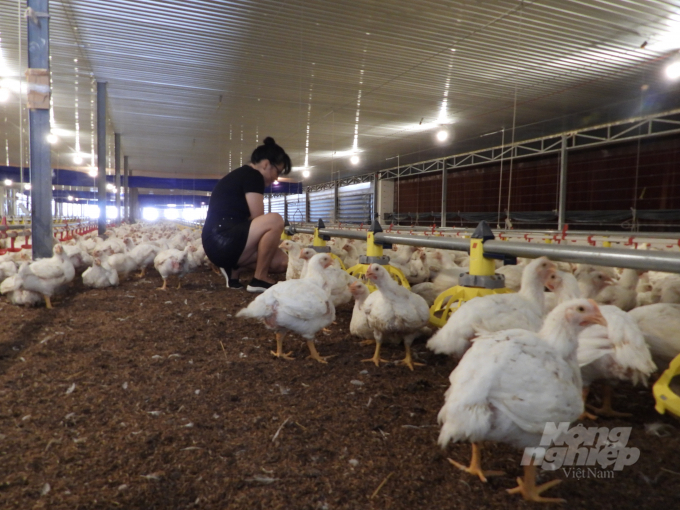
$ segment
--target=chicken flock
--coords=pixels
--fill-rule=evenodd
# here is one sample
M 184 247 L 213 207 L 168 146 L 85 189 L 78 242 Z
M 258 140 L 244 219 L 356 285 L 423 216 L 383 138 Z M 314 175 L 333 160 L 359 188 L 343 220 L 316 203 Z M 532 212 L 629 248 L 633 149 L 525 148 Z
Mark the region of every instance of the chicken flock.
M 469 467 L 449 459 L 451 464 L 485 482 L 488 476 L 501 474 L 482 470 L 480 442 L 487 441 L 503 442 L 521 449 L 539 445 L 546 423 L 631 415 L 612 409 L 612 386 L 623 383 L 647 385 L 653 374 L 666 368 L 680 352 L 680 275 L 560 263 L 542 257 L 498 268 L 508 287 L 517 292 L 475 298 L 462 304 L 443 327 L 434 333 L 429 327 L 429 310 L 437 295 L 458 283 L 458 277 L 467 271 L 468 253 L 397 246 L 390 253 L 390 263 L 402 271 L 412 286 L 410 290 L 396 282 L 381 264 L 370 264 L 365 276 L 377 288 L 372 294 L 364 283 L 337 267 L 337 259 L 350 268 L 365 251 L 365 243 L 337 238 L 331 242 L 331 253 L 317 252 L 303 234 L 282 242 L 280 247 L 290 255 L 286 278 L 253 299 L 236 317 L 257 320 L 276 334 L 275 358 L 292 361 L 292 352 L 284 352 L 284 339 L 290 334 L 303 337 L 312 359 L 326 365 L 330 356 L 321 356 L 317 349 L 318 333 L 335 322 L 337 308 L 354 302 L 349 330 L 363 345 L 376 344 L 372 357 L 362 360 L 380 367 L 387 344 L 404 345 L 404 358 L 396 362 L 414 371 L 419 363 L 411 347 L 417 338 L 427 339 L 426 347 L 435 353 L 451 357 L 455 364 L 438 418 L 440 426 L 439 444 L 445 448 L 450 442 L 467 441 L 473 445 Z M 181 277 L 207 262 L 198 232 L 166 226 L 138 224 L 109 229 L 105 239 L 92 235 L 55 243 L 52 258 L 32 261 L 26 252 L 12 252 L 0 256 L 0 291 L 14 304 L 52 307 L 52 299 L 80 274 L 85 286 L 96 288 L 115 286 L 138 271 L 141 277 L 153 265 L 163 279 L 162 291 L 172 277 L 180 288 Z M 528 501 L 558 502 L 540 495 L 559 481 L 536 486 L 536 460 L 525 467 L 525 475 L 509 493 L 520 494 Z M 586 405 L 589 388 L 596 380 L 605 384 L 600 408 Z

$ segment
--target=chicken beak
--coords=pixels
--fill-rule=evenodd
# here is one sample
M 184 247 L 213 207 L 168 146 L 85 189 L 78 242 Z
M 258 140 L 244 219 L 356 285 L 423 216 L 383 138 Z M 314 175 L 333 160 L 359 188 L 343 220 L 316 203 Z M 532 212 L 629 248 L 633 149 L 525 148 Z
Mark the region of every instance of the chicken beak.
M 586 315 L 580 325 L 592 325 L 597 324 L 606 327 L 608 326 L 606 319 L 605 319 L 595 301 L 591 299 L 587 300 L 594 306 L 594 311 L 591 313 Z

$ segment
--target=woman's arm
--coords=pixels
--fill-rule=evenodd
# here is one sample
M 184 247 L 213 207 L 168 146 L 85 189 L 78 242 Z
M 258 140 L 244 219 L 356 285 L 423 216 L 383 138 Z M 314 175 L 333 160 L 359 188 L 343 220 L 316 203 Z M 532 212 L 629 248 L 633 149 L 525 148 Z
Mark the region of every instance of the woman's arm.
M 264 214 L 264 195 L 257 193 L 246 193 L 245 196 L 250 212 L 250 218 L 251 220 L 255 218 Z

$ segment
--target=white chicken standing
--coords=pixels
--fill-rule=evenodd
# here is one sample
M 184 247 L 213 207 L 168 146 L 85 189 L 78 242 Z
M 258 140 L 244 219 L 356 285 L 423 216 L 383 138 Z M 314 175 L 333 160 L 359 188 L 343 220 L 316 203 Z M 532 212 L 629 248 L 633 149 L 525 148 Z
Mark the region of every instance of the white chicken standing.
M 578 359 L 583 381 L 583 398 L 585 403 L 591 383 L 597 380 L 605 380 L 602 408 L 589 407 L 598 415 L 612 417 L 630 416 L 630 414 L 617 412 L 612 407 L 612 384 L 619 380 L 629 381 L 634 384 L 643 383 L 646 387 L 648 378 L 656 369 L 649 348 L 645 342 L 643 335 L 632 316 L 615 305 L 600 305 L 600 310 L 608 325 L 592 325 L 581 332 L 578 339 Z M 558 271 L 547 284 L 553 291 L 561 303 L 580 297 L 580 291 L 573 275 Z M 589 414 L 584 414 L 584 417 L 594 418 Z
M 462 356 L 469 347 L 479 331 L 492 332 L 515 328 L 520 328 L 538 332 L 543 323 L 544 307 L 544 285 L 555 271 L 555 265 L 545 257 L 540 257 L 528 264 L 522 273 L 522 284 L 519 293 L 505 294 L 496 294 L 475 298 L 462 304 L 458 310 L 450 316 L 447 322 L 426 344 L 429 349 L 439 354 Z
M 347 286 L 357 279 L 346 272 L 334 266 L 329 266 L 321 275 L 327 282 L 331 298 L 335 307 L 348 303 L 352 300 L 352 294 Z M 305 248 L 301 250 L 299 257 L 307 263 L 307 269 L 310 260 L 318 254 L 313 248 Z M 308 275 L 308 270 L 306 270 L 301 278 L 306 278 Z
M 47 308 L 52 309 L 51 298 L 59 288 L 71 282 L 75 276 L 75 269 L 69 257 L 66 253 L 61 245 L 58 244 L 53 247 L 53 257 L 38 260 L 29 264 L 23 264 L 20 268 L 16 276 L 18 288 L 38 293 L 43 296 Z
M 370 290 L 361 281 L 357 280 L 349 284 L 349 289 L 355 300 L 355 302 L 349 328 L 351 334 L 362 339 L 361 345 L 366 345 L 374 343 L 373 335 L 373 331 L 368 324 L 368 318 L 363 309 L 366 300 L 370 294 Z
M 295 279 L 277 283 L 255 298 L 248 306 L 237 313 L 237 317 L 260 319 L 267 328 L 276 330 L 277 351 L 271 353 L 276 357 L 291 360 L 290 353 L 283 353 L 283 340 L 288 332 L 297 333 L 306 339 L 311 358 L 322 363 L 327 363 L 326 359 L 320 356 L 315 346 L 315 336 L 318 331 L 332 323 L 335 318 L 335 309 L 333 305 L 327 283 L 322 274 L 332 263 L 331 255 L 323 253 L 312 257 L 308 265 L 309 276 L 304 279 Z
M 178 275 L 178 281 L 177 290 L 181 285 L 181 279 L 189 272 L 188 251 L 197 249 L 191 245 L 187 245 L 183 251 L 172 248 L 165 250 L 159 252 L 154 259 L 154 266 L 160 274 L 163 280 L 163 285 L 157 290 L 167 290 L 167 278 L 171 275 Z
M 423 329 L 429 321 L 429 308 L 425 300 L 420 296 L 411 292 L 394 281 L 386 269 L 375 263 L 370 265 L 365 275 L 374 283 L 377 288 L 364 302 L 363 309 L 376 342 L 376 348 L 373 357 L 364 361 L 371 361 L 378 367 L 381 361 L 380 354 L 381 346 L 384 341 L 404 343 L 406 354 L 401 363 L 414 371 L 414 364 L 411 353 L 411 345 L 416 338 L 423 333 Z
M 438 442 L 444 448 L 450 441 L 468 441 L 472 443 L 472 460 L 469 467 L 448 459 L 453 465 L 486 481 L 486 476 L 500 473 L 482 471 L 479 442 L 487 440 L 506 443 L 521 449 L 539 446 L 547 422 L 571 422 L 577 419 L 583 410 L 581 394 L 581 376 L 576 354 L 578 333 L 587 325 L 606 323 L 594 301 L 580 299 L 561 304 L 548 317 L 538 333 L 520 329 L 511 329 L 480 336 L 465 354 L 449 378 L 451 384 L 445 395 L 445 403 L 438 416 L 441 429 Z M 518 478 L 518 487 L 507 491 L 514 494 L 519 493 L 527 500 L 539 502 L 557 502 L 562 501 L 540 496 L 542 492 L 557 484 L 558 480 L 535 486 L 535 464 L 525 466 L 525 479 Z
M 95 258 L 92 266 L 83 272 L 82 277 L 84 285 L 93 288 L 103 288 L 113 286 L 117 286 L 119 282 L 118 272 L 109 266 L 107 262 L 102 262 L 100 258 Z
M 128 252 L 128 255 L 136 262 L 137 266 L 140 270 L 140 274 L 138 276 L 141 278 L 145 276 L 146 268 L 153 264 L 156 256 L 161 250 L 157 245 L 146 242 L 147 243 L 141 243 Z
M 605 305 L 613 305 L 618 307 L 624 311 L 629 311 L 637 306 L 637 293 L 636 289 L 640 275 L 640 271 L 633 269 L 625 268 L 618 282 L 614 282 L 601 290 L 594 298 L 596 302 Z
M 291 240 L 283 240 L 279 246 L 279 248 L 286 252 L 288 256 L 288 262 L 286 274 L 286 280 L 297 279 L 299 278 L 304 264 L 303 259 L 300 258 L 300 254 L 301 248 L 299 244 Z

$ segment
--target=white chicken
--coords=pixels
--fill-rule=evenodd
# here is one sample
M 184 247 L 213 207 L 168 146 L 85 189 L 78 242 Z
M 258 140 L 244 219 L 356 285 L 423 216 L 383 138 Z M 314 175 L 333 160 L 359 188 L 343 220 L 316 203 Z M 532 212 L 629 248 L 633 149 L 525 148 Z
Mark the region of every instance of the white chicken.
M 260 319 L 266 327 L 276 331 L 277 351 L 271 353 L 276 357 L 291 360 L 290 353 L 283 353 L 283 340 L 288 332 L 297 333 L 306 339 L 311 358 L 322 363 L 327 363 L 326 359 L 319 355 L 315 345 L 315 336 L 318 331 L 332 323 L 335 318 L 335 311 L 327 284 L 322 274 L 332 263 L 330 254 L 323 253 L 312 257 L 308 265 L 309 276 L 304 279 L 295 279 L 277 283 L 255 298 L 248 306 L 237 313 L 237 317 Z
M 370 290 L 361 281 L 357 280 L 349 284 L 349 288 L 355 300 L 355 302 L 349 328 L 352 335 L 362 339 L 361 345 L 371 344 L 374 342 L 373 335 L 373 331 L 368 323 L 368 318 L 363 309 L 364 303 L 370 294 Z
M 378 264 L 371 264 L 366 272 L 366 277 L 372 281 L 377 288 L 364 302 L 363 309 L 376 342 L 376 348 L 373 357 L 363 361 L 371 361 L 378 367 L 381 361 L 380 354 L 381 346 L 384 341 L 404 343 L 406 354 L 401 363 L 414 371 L 414 364 L 411 353 L 411 346 L 413 342 L 423 331 L 429 320 L 429 307 L 422 297 L 401 286 L 393 280 L 387 270 Z
M 492 332 L 515 328 L 521 328 L 537 332 L 543 324 L 544 304 L 544 285 L 555 271 L 555 265 L 545 257 L 540 257 L 531 262 L 523 272 L 521 289 L 519 293 L 505 294 L 495 294 L 475 298 L 462 304 L 458 310 L 450 316 L 447 322 L 427 343 L 427 347 L 436 353 L 460 356 L 468 349 L 479 331 Z
M 583 398 L 585 402 L 591 383 L 597 380 L 605 380 L 602 408 L 590 408 L 600 415 L 612 417 L 631 416 L 613 410 L 611 403 L 612 397 L 612 384 L 619 380 L 630 381 L 634 384 L 642 383 L 646 386 L 648 378 L 656 369 L 644 338 L 633 317 L 615 305 L 601 305 L 600 310 L 608 325 L 592 325 L 579 334 L 578 361 L 581 368 L 584 390 Z M 557 272 L 546 285 L 557 295 L 560 303 L 580 297 L 580 291 L 572 274 Z M 586 413 L 585 417 L 594 418 Z
M 20 280 L 17 274 L 14 274 L 4 279 L 0 285 L 0 294 L 5 295 L 7 294 L 9 302 L 15 305 L 38 306 L 43 300 L 41 294 L 36 292 L 25 290 L 20 287 Z M 26 261 L 24 264 L 28 264 Z
M 427 303 L 431 307 L 439 294 L 436 290 L 433 283 L 429 282 L 424 282 L 412 286 L 411 289 L 412 292 L 421 296 Z
M 100 258 L 95 258 L 93 265 L 84 271 L 82 275 L 83 282 L 87 287 L 96 288 L 103 288 L 111 286 L 117 286 L 119 283 L 119 279 L 118 272 L 109 266 L 107 262 L 102 262 Z
M 521 289 L 522 275 L 524 270 L 526 266 L 521 264 L 515 265 L 505 265 L 495 270 L 495 273 L 504 275 L 505 281 L 505 287 L 517 292 Z
M 128 252 L 128 254 L 135 262 L 140 271 L 139 278 L 144 277 L 147 268 L 153 264 L 156 256 L 161 250 L 161 248 L 155 244 L 145 242 L 147 243 L 141 243 Z
M 612 278 L 606 273 L 598 271 L 583 271 L 580 273 L 574 273 L 574 275 L 577 279 L 580 292 L 582 297 L 588 299 L 593 299 L 608 285 L 612 283 Z
M 332 265 L 320 274 L 327 282 L 331 298 L 335 307 L 348 303 L 352 300 L 352 295 L 349 289 L 348 285 L 357 279 L 344 271 Z M 308 263 L 317 253 L 313 248 L 303 248 L 300 253 L 300 258 Z M 307 278 L 307 270 L 302 278 Z
M 571 422 L 577 419 L 583 410 L 581 394 L 581 377 L 576 355 L 578 334 L 588 324 L 604 324 L 604 320 L 595 302 L 587 300 L 574 300 L 560 305 L 549 315 L 538 333 L 520 329 L 504 330 L 479 337 L 465 354 L 449 378 L 451 384 L 445 395 L 445 403 L 437 416 L 441 427 L 438 443 L 444 448 L 450 441 L 470 441 L 473 448 L 472 460 L 469 467 L 449 459 L 453 465 L 486 481 L 486 476 L 500 473 L 483 471 L 478 443 L 486 440 L 506 443 L 521 449 L 539 446 L 547 422 Z M 518 487 L 507 492 L 521 494 L 527 500 L 541 502 L 553 502 L 562 501 L 541 497 L 540 493 L 560 482 L 553 481 L 540 486 L 535 485 L 535 464 L 525 466 L 525 479 L 518 479 Z
M 288 262 L 286 274 L 286 280 L 296 279 L 300 278 L 302 269 L 304 265 L 304 260 L 300 258 L 300 254 L 301 248 L 299 244 L 291 240 L 283 240 L 279 246 L 279 248 L 286 252 L 288 256 Z
M 119 279 L 126 279 L 129 275 L 131 273 L 139 269 L 136 260 L 127 253 L 116 253 L 105 259 L 106 262 L 109 266 L 117 271 Z
M 634 269 L 627 268 L 623 270 L 622 274 L 618 282 L 614 282 L 601 290 L 594 298 L 596 302 L 605 305 L 614 305 L 625 311 L 631 310 L 637 306 L 637 293 L 636 289 L 639 279 L 640 273 Z
M 665 370 L 673 359 L 680 354 L 680 312 L 680 304 L 658 303 L 636 308 L 630 311 L 629 315 L 635 319 L 649 347 L 654 360 L 660 370 Z
M 172 248 L 160 251 L 154 259 L 154 266 L 161 276 L 163 280 L 163 285 L 157 290 L 167 290 L 167 278 L 171 275 L 178 275 L 178 281 L 177 290 L 181 285 L 181 279 L 189 272 L 188 253 L 191 250 L 196 248 L 191 245 L 187 245 L 183 252 Z
M 58 244 L 53 247 L 53 257 L 38 260 L 29 264 L 23 264 L 16 275 L 18 288 L 38 293 L 43 296 L 47 308 L 52 309 L 51 298 L 59 288 L 71 282 L 75 276 L 75 269 L 69 257 L 65 252 L 62 245 Z

